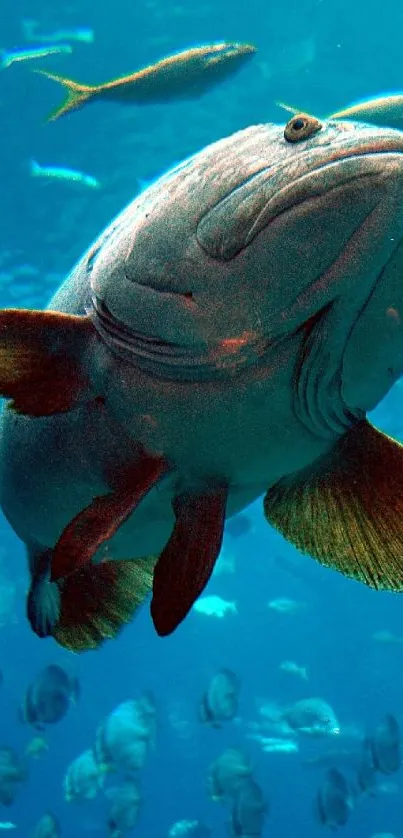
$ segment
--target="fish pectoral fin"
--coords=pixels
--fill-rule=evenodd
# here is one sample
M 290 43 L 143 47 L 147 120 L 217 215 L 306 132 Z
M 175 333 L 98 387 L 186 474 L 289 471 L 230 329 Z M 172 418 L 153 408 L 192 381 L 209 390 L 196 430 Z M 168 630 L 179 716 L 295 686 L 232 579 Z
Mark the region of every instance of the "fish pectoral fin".
M 221 547 L 224 525 L 228 488 L 224 487 L 199 495 L 189 494 L 180 496 L 174 499 L 173 508 L 176 520 L 172 534 L 159 558 L 154 572 L 153 595 L 151 606 L 151 615 L 157 632 L 161 637 L 172 633 L 185 617 L 209 580 Z
M 115 638 L 124 626 L 132 620 L 138 608 L 151 590 L 153 572 L 157 557 L 150 556 L 145 558 L 103 562 L 97 565 L 89 565 L 68 577 L 60 585 L 60 617 L 51 634 L 60 645 L 75 653 L 97 648 L 107 639 Z
M 364 420 L 357 423 L 341 438 L 330 452 L 311 468 L 276 484 L 267 493 L 264 500 L 265 518 L 303 553 L 308 553 L 326 566 L 332 568 L 373 588 L 397 591 L 403 591 L 403 446 L 376 429 L 368 421 Z
M 95 96 L 97 92 L 97 87 L 83 84 L 61 76 L 41 70 L 34 71 L 62 85 L 67 91 L 67 95 L 62 104 L 49 114 L 47 121 L 55 121 L 63 115 L 73 110 L 79 109 L 89 100 Z
M 144 453 L 125 475 L 121 487 L 107 494 L 97 497 L 67 525 L 54 549 L 51 564 L 51 580 L 55 581 L 76 572 L 85 565 L 90 563 L 101 544 L 110 539 L 133 512 L 142 499 L 167 471 L 168 467 L 165 458 L 152 456 Z
M 96 397 L 91 392 L 87 376 L 81 365 L 80 355 L 96 332 L 89 317 L 64 314 L 58 312 L 21 309 L 2 309 L 0 313 L 0 395 L 8 399 L 12 399 L 11 408 L 17 412 L 36 417 L 66 412 L 83 402 Z

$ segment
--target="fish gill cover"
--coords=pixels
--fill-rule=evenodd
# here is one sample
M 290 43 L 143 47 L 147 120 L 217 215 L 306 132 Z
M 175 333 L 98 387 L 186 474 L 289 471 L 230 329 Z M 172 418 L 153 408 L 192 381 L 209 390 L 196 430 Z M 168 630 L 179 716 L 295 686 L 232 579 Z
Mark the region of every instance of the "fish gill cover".
M 102 477 L 87 479 L 104 439 L 92 419 L 87 426 L 92 457 L 79 447 L 67 424 L 59 427 L 58 440 L 68 440 L 64 467 L 56 470 L 52 418 L 17 419 L 40 427 L 45 478 L 30 446 L 17 438 L 10 460 L 19 465 L 11 501 L 9 477 L 2 469 L 0 499 L 12 524 L 0 517 L 0 829 L 31 837 L 294 835 L 309 838 L 340 828 L 346 838 L 402 838 L 401 773 L 403 600 L 398 593 L 375 591 L 304 557 L 263 519 L 261 497 L 227 522 L 216 566 L 193 585 L 192 550 L 187 552 L 187 575 L 167 568 L 155 621 L 182 617 L 184 582 L 191 590 L 188 616 L 172 635 L 161 639 L 154 630 L 147 602 L 131 624 L 133 590 L 148 593 L 157 556 L 150 557 L 141 577 L 129 562 L 121 583 L 107 552 L 101 558 L 97 588 L 89 586 L 85 565 L 74 583 L 74 572 L 60 581 L 57 597 L 51 594 L 42 532 L 53 525 L 61 535 L 67 507 L 78 514 L 87 500 L 102 495 Z M 304 142 L 322 144 L 328 132 L 327 115 L 342 114 L 350 120 L 363 120 L 374 128 L 402 128 L 401 9 L 396 0 L 375 9 L 362 0 L 290 0 L 287 4 L 240 0 L 1 3 L 0 113 L 1 172 L 0 309 L 43 310 L 74 265 L 100 233 L 138 195 L 145 217 L 158 191 L 158 177 L 187 158 L 175 188 L 182 188 L 196 154 L 212 143 L 259 124 L 276 122 L 285 154 L 304 157 Z M 290 212 L 284 224 L 274 211 L 282 188 L 290 188 L 277 170 L 277 191 L 271 189 L 269 161 L 241 158 L 233 165 L 231 203 L 222 198 L 204 214 L 199 236 L 204 270 L 209 258 L 233 253 L 247 276 L 237 247 L 264 229 L 262 218 L 279 231 L 279 250 L 270 254 L 291 273 L 271 276 L 281 282 L 274 309 L 263 310 L 268 326 L 262 343 L 248 325 L 234 337 L 228 331 L 221 346 L 226 358 L 259 359 L 282 310 L 290 311 L 292 294 L 314 264 L 321 273 L 362 220 L 356 192 L 315 214 L 304 231 Z M 383 204 L 394 212 L 374 215 L 376 170 L 365 172 L 367 215 L 374 219 L 361 254 L 368 259 L 369 275 L 375 256 L 370 243 L 384 230 L 383 276 L 394 278 L 390 298 L 381 297 L 387 282 L 374 286 L 371 300 L 389 303 L 391 360 L 381 340 L 381 322 L 374 312 L 368 331 L 357 332 L 349 363 L 361 357 L 360 374 L 348 385 L 359 406 L 367 376 L 366 353 L 371 342 L 379 366 L 372 366 L 374 387 L 386 362 L 390 378 L 369 418 L 378 428 L 403 442 L 401 383 L 398 381 L 382 401 L 392 379 L 399 376 L 401 288 L 398 268 L 400 217 L 397 191 L 389 190 Z M 11 358 L 2 320 L 0 383 L 5 395 L 28 399 L 38 412 L 55 393 L 54 367 L 36 355 L 36 385 L 30 377 L 37 342 L 24 344 L 23 372 L 30 363 L 23 391 L 4 392 L 5 360 Z M 140 294 L 160 260 L 168 286 L 159 291 L 173 291 L 177 265 L 169 263 L 169 240 L 155 239 L 152 249 L 142 257 L 148 276 L 134 274 L 137 250 L 129 226 L 125 253 L 129 279 Z M 156 310 L 150 307 L 135 335 L 121 331 L 140 358 L 175 357 L 171 338 L 162 335 L 156 348 L 146 333 Z M 238 307 L 238 285 L 231 300 L 217 283 L 225 274 L 222 260 L 210 280 L 217 292 L 213 311 L 231 313 L 233 325 L 254 308 L 250 286 Z M 362 531 L 350 522 L 350 504 L 343 506 L 344 524 L 330 520 L 329 558 L 337 535 L 352 531 L 352 548 L 361 558 Z M 95 544 L 134 500 L 123 490 L 111 518 L 97 508 Z M 213 503 L 215 533 L 199 527 L 191 549 L 214 546 L 217 553 L 223 520 Z M 399 495 L 389 492 L 383 544 L 399 529 Z M 98 460 L 108 470 L 117 451 L 124 450 L 125 432 L 110 430 L 114 445 Z M 353 478 L 374 504 L 381 489 L 358 471 Z M 99 334 L 115 335 L 113 312 L 99 308 Z M 35 620 L 37 599 L 31 595 L 29 614 L 38 633 L 29 628 L 26 595 L 42 591 L 45 619 Z M 319 344 L 319 381 L 326 380 L 325 365 L 329 318 Z M 259 446 L 287 449 L 289 426 L 275 440 L 259 437 Z M 164 230 L 189 219 L 179 198 Z M 197 434 L 192 414 L 176 428 L 178 440 Z M 71 592 L 54 638 L 40 639 L 37 634 L 50 634 L 64 595 Z M 75 560 L 92 559 L 91 549 L 81 550 L 80 527 L 74 530 Z M 241 459 L 254 428 L 246 425 L 234 451 Z M 335 319 L 344 334 L 357 298 Z M 393 581 L 403 562 L 399 549 L 387 561 Z M 71 500 L 71 474 L 82 463 L 82 477 Z M 69 394 L 74 380 L 77 394 L 86 390 L 60 366 Z M 345 218 L 344 239 L 325 235 Z M 119 633 L 94 652 L 72 653 Z M 315 552 L 315 543 L 297 533 L 294 542 Z M 205 449 L 217 456 L 217 435 L 210 433 Z M 209 184 L 209 166 L 201 169 L 197 189 Z M 180 311 L 192 311 L 192 296 L 188 287 Z M 49 355 L 54 358 L 61 335 L 52 336 Z M 102 407 L 103 393 L 94 392 L 94 412 Z M 97 250 L 87 260 L 97 277 Z M 275 524 L 284 524 L 284 510 L 276 507 Z M 160 316 L 153 323 L 167 329 L 171 321 Z M 30 541 L 31 567 L 21 540 Z M 308 334 L 317 335 L 315 310 Z M 92 630 L 77 629 L 84 617 Z M 152 428 L 152 410 L 142 410 Z M 135 538 L 129 559 L 139 554 Z M 296 197 L 303 202 L 308 180 Z M 69 110 L 59 111 L 68 93 Z M 12 333 L 18 349 L 20 326 Z M 290 104 L 291 115 L 275 103 Z

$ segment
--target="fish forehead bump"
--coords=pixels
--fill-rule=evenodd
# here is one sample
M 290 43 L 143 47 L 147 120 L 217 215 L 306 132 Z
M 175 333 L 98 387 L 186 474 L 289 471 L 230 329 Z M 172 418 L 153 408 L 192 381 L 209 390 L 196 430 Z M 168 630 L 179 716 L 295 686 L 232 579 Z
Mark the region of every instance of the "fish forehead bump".
M 347 184 L 369 168 L 372 173 L 384 172 L 393 155 L 397 170 L 403 170 L 403 133 L 349 121 L 330 120 L 301 142 L 287 142 L 284 126 L 269 123 L 251 126 L 208 146 L 171 170 L 138 196 L 109 226 L 82 263 L 89 273 L 92 292 L 117 320 L 135 331 L 175 342 L 179 333 L 192 342 L 197 311 L 192 301 L 201 295 L 211 308 L 203 314 L 205 325 L 215 307 L 232 293 L 233 327 L 228 326 L 228 336 L 238 329 L 237 311 L 243 309 L 245 328 L 250 331 L 255 329 L 255 315 L 247 316 L 247 296 L 251 288 L 257 293 L 260 274 L 267 285 L 267 267 L 263 263 L 266 237 L 257 249 L 249 246 L 269 224 L 286 210 L 316 195 L 317 185 L 324 195 L 336 186 Z M 224 337 L 229 313 L 227 308 L 215 333 Z M 241 251 L 247 251 L 247 266 L 234 261 Z M 314 204 L 305 226 L 309 226 L 311 217 L 321 212 Z M 276 244 L 277 254 L 284 246 L 282 231 Z M 365 203 L 367 190 L 363 188 L 356 196 Z M 254 311 L 261 305 L 254 299 Z M 206 324 L 207 341 L 211 332 Z
M 393 130 L 380 129 L 357 122 L 330 120 L 322 124 L 321 130 L 300 143 L 289 143 L 284 136 L 284 126 L 269 123 L 251 126 L 209 145 L 165 174 L 132 201 L 107 229 L 95 247 L 96 259 L 92 255 L 92 286 L 97 289 L 97 276 L 113 266 L 115 253 L 118 263 L 125 262 L 124 274 L 129 277 L 132 269 L 136 280 L 145 284 L 144 275 L 153 273 L 160 250 L 165 263 L 171 258 L 177 258 L 179 246 L 185 252 L 188 239 L 193 236 L 202 219 L 225 198 L 236 202 L 238 189 L 246 186 L 253 195 L 264 180 L 273 194 L 279 187 L 278 176 L 281 172 L 282 180 L 291 182 L 312 169 L 333 161 L 333 151 L 357 156 L 385 151 L 403 153 L 403 133 Z M 139 265 L 143 250 L 148 266 Z

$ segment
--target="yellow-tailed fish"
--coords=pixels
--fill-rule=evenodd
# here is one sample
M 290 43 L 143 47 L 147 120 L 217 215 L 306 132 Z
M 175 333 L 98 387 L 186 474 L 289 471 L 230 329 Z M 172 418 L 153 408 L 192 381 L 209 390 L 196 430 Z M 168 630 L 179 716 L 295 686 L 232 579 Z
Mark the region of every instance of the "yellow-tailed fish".
M 66 100 L 49 115 L 49 121 L 53 121 L 70 111 L 75 110 L 92 101 L 99 100 L 110 100 L 125 104 L 143 104 L 168 103 L 173 100 L 197 98 L 215 85 L 236 72 L 257 51 L 253 45 L 233 42 L 223 42 L 190 48 L 167 57 L 132 74 L 121 77 L 99 85 L 89 85 L 80 83 L 67 78 L 43 71 L 37 71 L 64 86 L 68 92 Z

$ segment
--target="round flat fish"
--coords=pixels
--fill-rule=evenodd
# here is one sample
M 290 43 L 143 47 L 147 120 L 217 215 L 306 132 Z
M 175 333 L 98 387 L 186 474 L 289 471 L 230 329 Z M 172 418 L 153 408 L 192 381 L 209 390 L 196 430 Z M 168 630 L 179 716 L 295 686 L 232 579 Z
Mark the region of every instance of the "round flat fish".
M 77 651 L 93 648 L 118 633 L 152 591 L 151 613 L 158 635 L 168 635 L 183 620 L 209 580 L 222 543 L 224 522 L 264 493 L 265 518 L 304 553 L 375 588 L 403 590 L 403 504 L 403 447 L 375 429 L 365 418 L 403 372 L 403 296 L 401 284 L 403 223 L 403 133 L 350 122 L 324 122 L 300 113 L 285 126 L 258 124 L 218 141 L 182 163 L 141 193 L 112 223 L 81 260 L 44 311 L 0 310 L 0 394 L 11 401 L 1 414 L 0 501 L 6 517 L 27 548 L 31 581 L 27 609 L 32 628 L 40 637 L 51 635 L 64 647 Z
M 78 685 L 76 679 L 72 679 L 62 668 L 56 665 L 48 665 L 28 687 L 21 710 L 21 719 L 41 730 L 43 729 L 43 725 L 57 723 L 65 716 L 73 700 L 78 699 Z

